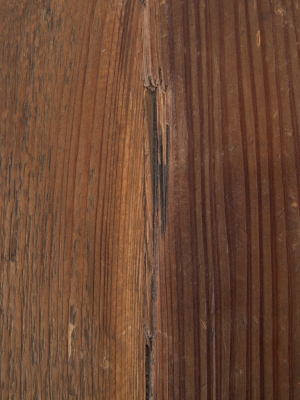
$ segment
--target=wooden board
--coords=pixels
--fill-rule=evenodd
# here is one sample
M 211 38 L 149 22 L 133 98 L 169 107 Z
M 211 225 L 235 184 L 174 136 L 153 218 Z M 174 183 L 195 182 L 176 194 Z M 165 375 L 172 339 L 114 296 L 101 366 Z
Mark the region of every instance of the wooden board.
M 300 298 L 300 231 L 299 227 L 300 195 L 300 43 L 300 5 L 298 0 L 143 0 L 92 1 L 64 0 L 0 0 L 0 341 L 0 399 L 37 399 L 182 400 L 299 399 L 300 395 L 300 322 L 298 305 Z

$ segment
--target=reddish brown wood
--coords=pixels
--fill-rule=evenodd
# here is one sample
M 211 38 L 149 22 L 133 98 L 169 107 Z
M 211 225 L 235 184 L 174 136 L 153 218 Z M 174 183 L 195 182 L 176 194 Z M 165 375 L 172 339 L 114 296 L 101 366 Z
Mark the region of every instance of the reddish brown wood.
M 142 1 L 13 0 L 0 2 L 0 253 L 0 399 L 105 399 L 210 400 L 299 399 L 300 395 L 299 243 L 300 155 L 299 133 L 300 113 L 300 25 L 299 0 L 148 0 Z
M 35 399 L 144 398 L 144 363 L 145 340 L 143 334 L 143 238 L 144 224 L 143 201 L 143 87 L 141 79 L 141 7 L 139 3 L 86 1 L 42 1 L 1 2 L 1 195 L 1 319 L 0 398 L 5 399 Z
M 156 399 L 296 399 L 300 396 L 299 381 L 298 299 L 299 287 L 298 259 L 299 255 L 299 67 L 299 1 L 240 1 L 152 2 L 146 10 L 144 29 L 148 34 L 146 44 L 152 58 L 146 53 L 143 79 L 167 100 L 157 104 L 158 116 L 165 115 L 170 132 L 170 150 L 167 223 L 165 233 L 160 232 L 158 243 L 156 318 L 153 375 L 153 394 Z M 165 135 L 165 124 L 159 123 L 161 133 Z

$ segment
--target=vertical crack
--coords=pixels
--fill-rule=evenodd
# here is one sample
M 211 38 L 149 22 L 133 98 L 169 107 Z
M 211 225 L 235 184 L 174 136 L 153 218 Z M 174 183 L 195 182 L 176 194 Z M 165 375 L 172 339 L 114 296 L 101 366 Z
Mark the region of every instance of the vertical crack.
M 157 224 L 157 217 L 159 205 L 158 196 L 158 177 L 159 173 L 158 154 L 158 140 L 157 117 L 157 88 L 151 85 L 146 88 L 146 92 L 145 96 L 147 112 L 148 134 L 150 154 L 151 174 L 152 185 L 153 207 L 153 233 L 155 232 L 155 228 Z
M 146 400 L 152 400 L 155 396 L 155 376 L 154 372 L 155 364 L 155 349 L 157 318 L 158 277 L 159 255 L 160 240 L 164 238 L 166 229 L 167 219 L 169 174 L 170 131 L 169 125 L 165 121 L 165 92 L 159 87 L 155 86 L 150 83 L 145 89 L 145 107 L 148 132 L 148 143 L 145 144 L 149 152 L 150 162 L 148 164 L 148 177 L 151 176 L 149 182 L 151 189 L 152 202 L 151 213 L 145 214 L 146 224 L 150 229 L 146 235 L 151 242 L 151 255 L 146 263 L 150 267 L 146 271 L 148 277 L 147 281 L 148 319 L 146 336 L 145 363 Z M 149 219 L 146 215 L 150 215 L 151 223 Z
M 146 101 L 147 113 L 148 131 L 150 154 L 152 188 L 153 204 L 153 234 L 155 235 L 159 225 L 160 225 L 161 234 L 164 235 L 166 226 L 167 218 L 168 193 L 169 179 L 169 161 L 170 141 L 170 127 L 167 122 L 163 133 L 158 128 L 158 88 L 152 85 L 151 85 L 146 88 Z
M 150 400 L 152 397 L 153 390 L 152 389 L 152 377 L 151 358 L 151 354 L 152 350 L 151 347 L 152 347 L 150 343 L 146 343 L 145 356 L 145 364 L 146 384 L 146 400 Z
M 157 229 L 158 231 L 159 191 L 159 183 L 158 144 L 157 113 L 157 88 L 151 85 L 152 86 L 147 87 L 145 92 L 146 112 L 148 131 L 148 145 L 150 156 L 150 168 L 152 195 L 152 231 L 150 234 L 152 238 L 152 257 L 150 275 L 151 283 L 149 300 L 150 300 L 149 310 L 150 314 L 149 326 L 146 333 L 145 364 L 146 398 L 146 400 L 150 400 L 153 399 L 154 387 L 154 379 L 153 368 L 155 360 L 154 351 L 154 341 L 156 326 L 156 313 L 157 291 L 157 274 L 158 252 Z

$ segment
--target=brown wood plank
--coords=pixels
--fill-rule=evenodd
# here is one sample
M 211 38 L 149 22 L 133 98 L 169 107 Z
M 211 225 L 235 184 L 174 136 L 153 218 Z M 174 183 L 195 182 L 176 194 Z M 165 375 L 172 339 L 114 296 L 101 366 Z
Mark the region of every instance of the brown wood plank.
M 299 399 L 300 395 L 299 243 L 300 179 L 300 87 L 299 0 L 147 0 L 143 1 L 14 0 L 0 2 L 0 323 L 0 399 L 105 399 L 210 400 Z
M 255 1 L 216 0 L 187 2 L 175 1 L 151 2 L 144 24 L 148 32 L 147 43 L 152 55 L 145 59 L 144 80 L 157 88 L 166 100 L 157 104 L 158 121 L 165 114 L 170 136 L 169 188 L 159 185 L 159 191 L 168 190 L 167 223 L 157 243 L 157 283 L 155 337 L 153 375 L 153 397 L 159 399 L 295 399 L 299 397 L 299 333 L 297 304 L 299 289 L 298 261 L 299 257 L 299 45 L 299 1 Z M 159 122 L 159 130 L 164 137 L 166 130 L 165 125 Z
M 143 109 L 142 103 L 143 89 L 140 76 L 141 62 L 141 6 L 135 2 L 23 1 L 19 2 L 1 2 L 1 271 L 1 364 L 0 369 L 1 399 L 33 399 L 144 398 L 144 342 L 141 305 L 143 301 L 143 238 L 144 226 L 143 203 L 143 137 L 142 133 Z

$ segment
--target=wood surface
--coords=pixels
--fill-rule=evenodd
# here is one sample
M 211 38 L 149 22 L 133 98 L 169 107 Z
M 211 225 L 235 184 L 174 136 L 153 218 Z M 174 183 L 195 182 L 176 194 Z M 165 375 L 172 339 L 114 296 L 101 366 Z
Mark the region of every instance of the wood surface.
M 0 399 L 209 400 L 300 400 L 300 243 L 300 0 L 0 0 L 0 374 Z

